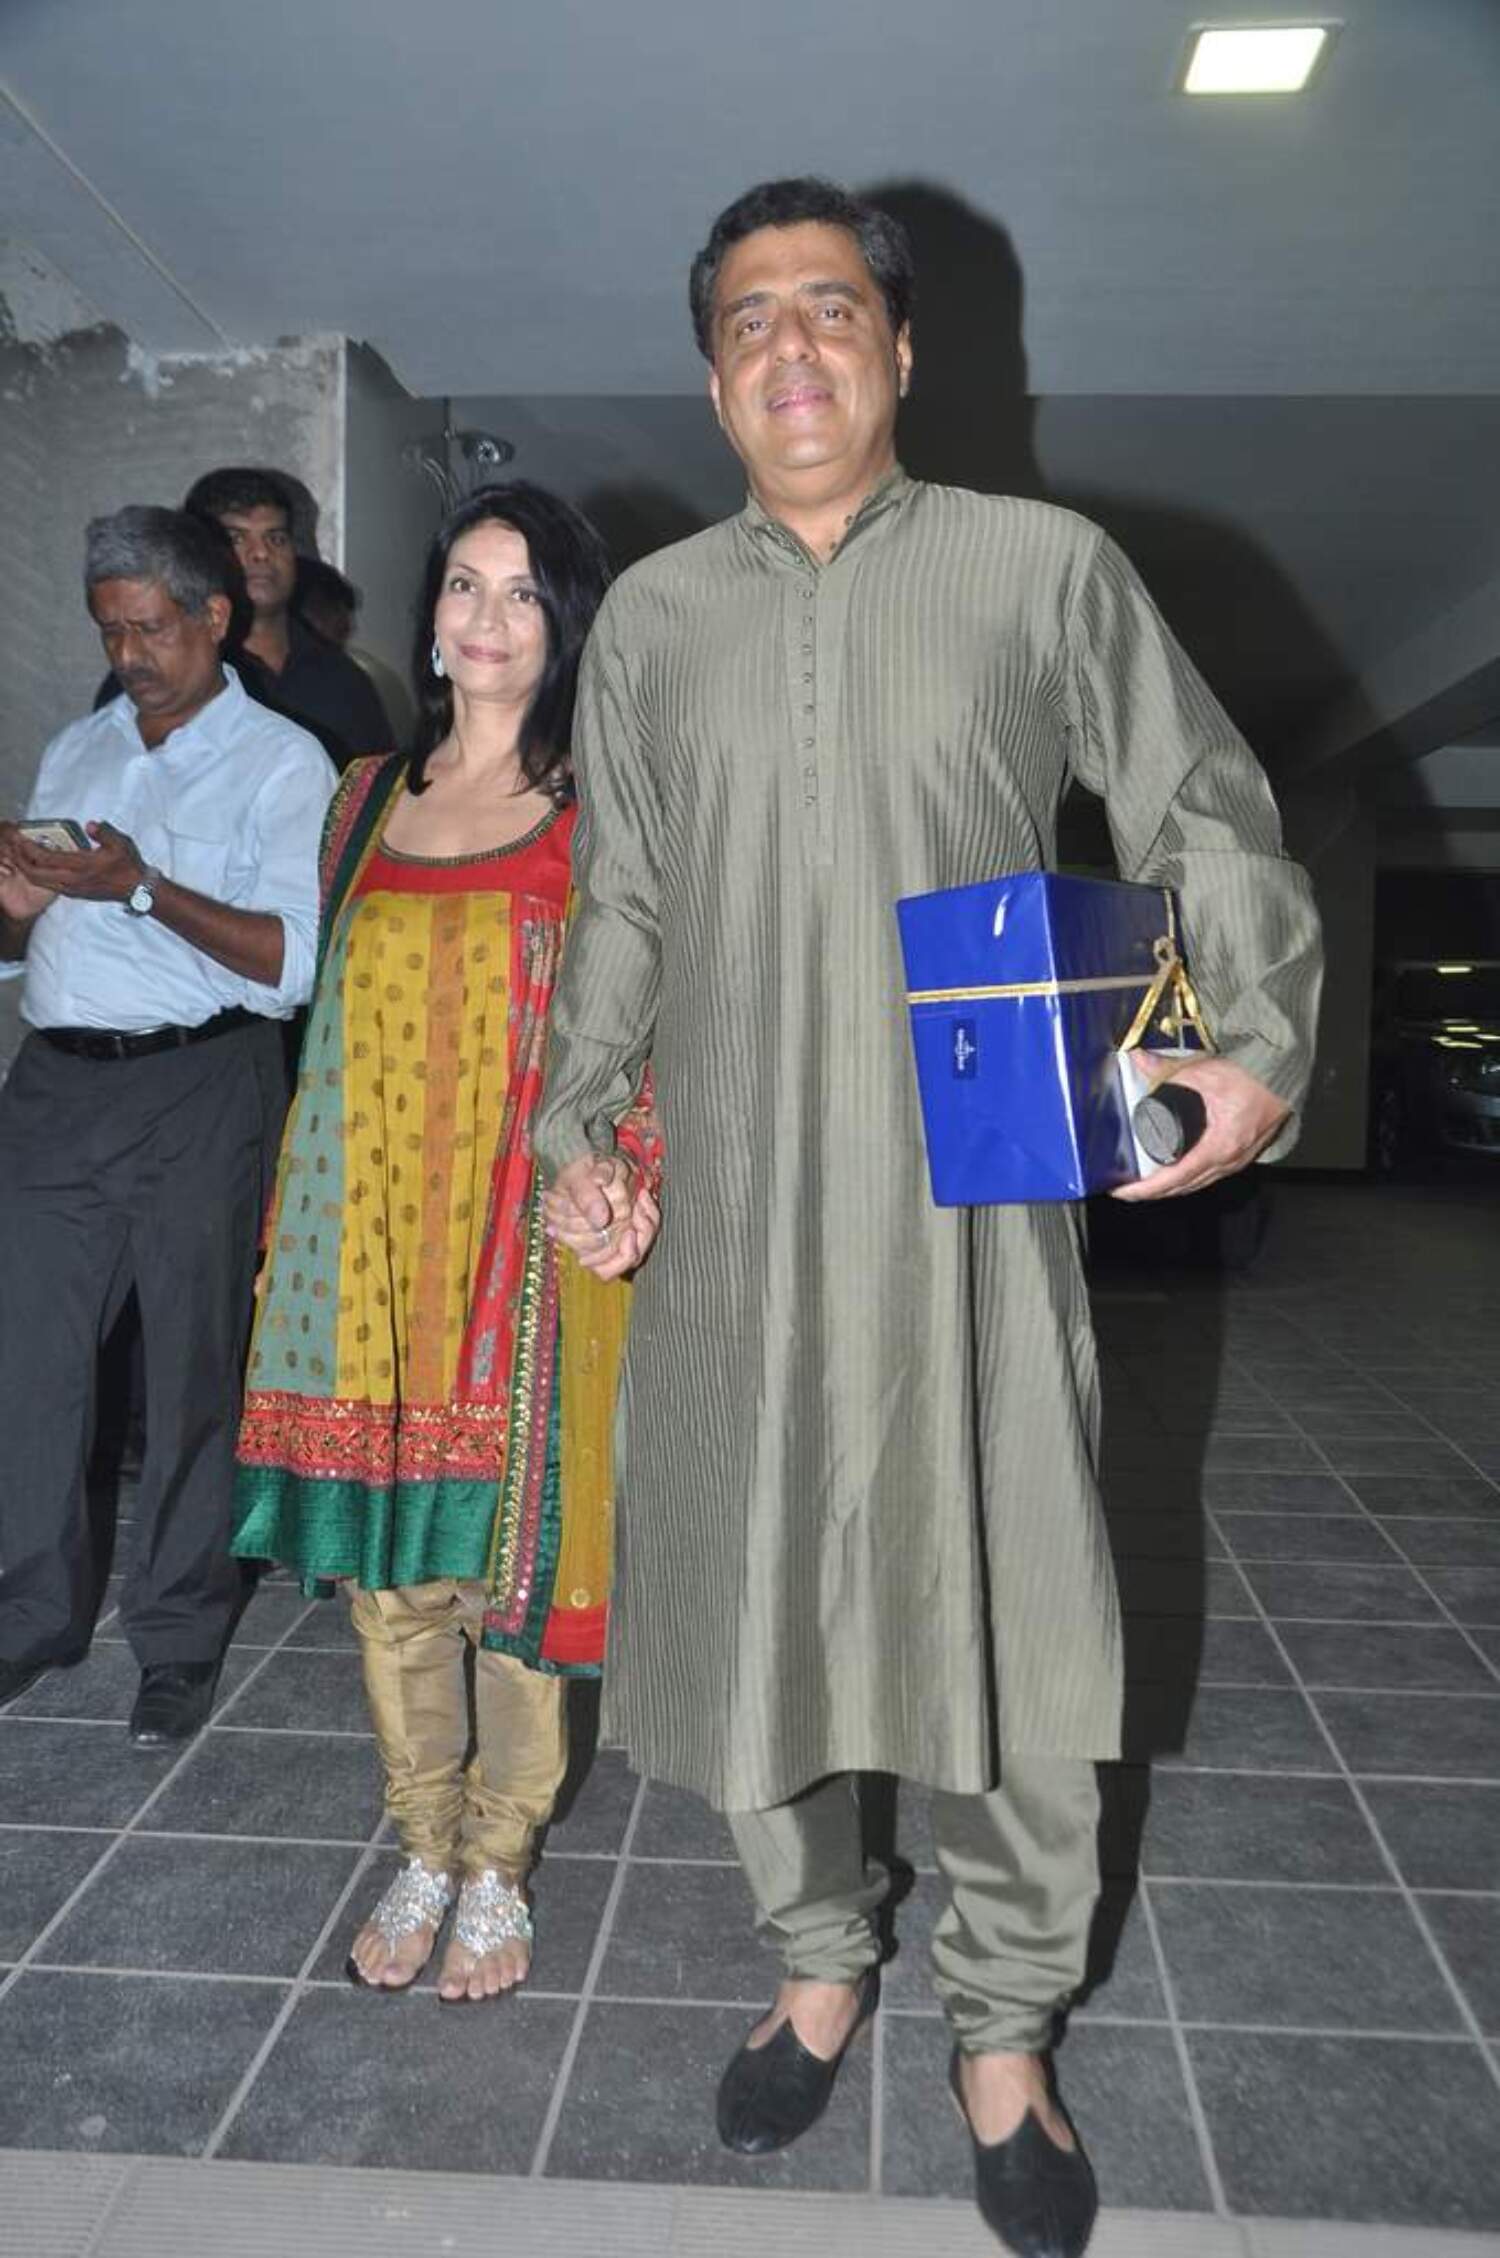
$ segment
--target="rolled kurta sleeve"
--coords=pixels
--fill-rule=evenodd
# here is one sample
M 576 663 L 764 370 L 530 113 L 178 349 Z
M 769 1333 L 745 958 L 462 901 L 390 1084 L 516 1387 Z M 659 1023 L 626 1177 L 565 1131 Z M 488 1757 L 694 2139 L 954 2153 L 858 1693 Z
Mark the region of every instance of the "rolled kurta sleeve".
M 331 764 L 321 757 L 290 764 L 258 797 L 249 814 L 247 826 L 255 866 L 253 878 L 230 902 L 234 908 L 277 915 L 283 928 L 283 957 L 280 980 L 273 986 L 242 980 L 244 1008 L 274 1016 L 304 1006 L 311 997 L 316 962 L 319 918 L 318 845 L 334 779 Z
M 1303 1101 L 1312 1067 L 1322 967 L 1319 922 L 1306 872 L 1284 854 L 1278 811 L 1263 769 L 1165 625 L 1135 571 L 1108 537 L 1101 537 L 1081 571 L 1069 614 L 1069 689 L 1073 771 L 1085 786 L 1103 797 L 1122 878 L 1174 888 L 1182 908 L 1185 955 L 1219 1053 L 1251 1074 L 1296 1110 Z M 1281 1158 L 1295 1140 L 1294 1121 L 1265 1156 Z
M 534 1128 L 534 1146 L 548 1175 L 590 1152 L 615 1151 L 615 1125 L 636 1100 L 654 1028 L 660 982 L 660 801 L 646 721 L 632 687 L 625 655 L 615 646 L 607 604 L 587 645 L 580 674 L 572 756 L 581 812 L 574 843 L 574 879 L 578 898 L 550 1016 L 545 1086 Z

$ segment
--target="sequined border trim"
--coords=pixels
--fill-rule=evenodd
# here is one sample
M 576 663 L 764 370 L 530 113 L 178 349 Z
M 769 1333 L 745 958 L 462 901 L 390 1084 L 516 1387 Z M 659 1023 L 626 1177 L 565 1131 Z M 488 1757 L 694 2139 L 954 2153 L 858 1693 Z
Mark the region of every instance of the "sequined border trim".
M 246 1400 L 237 1453 L 246 1465 L 279 1468 L 305 1479 L 355 1481 L 376 1488 L 442 1478 L 496 1480 L 505 1458 L 510 1407 L 504 1404 L 458 1404 L 397 1407 L 336 1398 L 314 1399 L 282 1391 L 255 1391 Z
M 513 1364 L 508 1447 L 488 1568 L 489 1616 L 500 1630 L 513 1633 L 522 1629 L 531 1600 L 542 1508 L 557 1340 L 557 1261 L 542 1225 L 541 1184 L 536 1178 L 528 1207 L 526 1247 Z

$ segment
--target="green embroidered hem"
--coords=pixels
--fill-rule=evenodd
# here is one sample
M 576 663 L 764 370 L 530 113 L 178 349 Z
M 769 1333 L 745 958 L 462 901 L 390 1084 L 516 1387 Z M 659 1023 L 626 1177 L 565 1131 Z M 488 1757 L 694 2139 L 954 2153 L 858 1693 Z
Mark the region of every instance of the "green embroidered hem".
M 496 1497 L 494 1481 L 440 1479 L 373 1489 L 357 1481 L 311 1478 L 273 1467 L 241 1465 L 235 1480 L 235 1531 L 230 1550 L 239 1557 L 279 1562 L 294 1570 L 306 1587 L 346 1577 L 367 1589 L 393 1589 L 446 1578 L 477 1580 L 484 1578 Z

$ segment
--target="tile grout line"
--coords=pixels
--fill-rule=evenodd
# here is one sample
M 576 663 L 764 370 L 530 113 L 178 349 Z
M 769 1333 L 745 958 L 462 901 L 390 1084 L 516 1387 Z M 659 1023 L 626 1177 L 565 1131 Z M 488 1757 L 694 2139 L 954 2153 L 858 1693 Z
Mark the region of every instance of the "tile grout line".
M 374 1731 L 358 1731 L 350 1729 L 319 1728 L 313 1733 L 302 1727 L 288 1727 L 259 1724 L 230 1725 L 215 1726 L 218 1730 L 239 1735 L 262 1734 L 301 1739 L 316 1738 L 334 1741 L 357 1741 L 373 1743 L 375 1739 Z
M 581 1987 L 578 2003 L 554 2078 L 552 2090 L 527 2177 L 536 2181 L 544 2178 L 580 2047 L 583 2029 L 596 1992 L 616 1916 L 629 1873 L 632 1846 L 644 1806 L 648 1782 L 639 1779 L 617 1854 L 616 1870 L 609 1887 Z
M 1296 1664 L 1270 1617 L 1262 1611 L 1262 1620 L 1327 1746 L 1330 1750 L 1388 1868 L 1471 2040 L 1478 2045 L 1481 2057 L 1495 2084 L 1500 2087 L 1500 2065 L 1491 2057 L 1485 2043 L 1485 2035 L 1465 1993 L 1453 1973 L 1418 1900 L 1392 1852 L 1357 1775 L 1348 1766 L 1314 1695 L 1308 1691 Z
M 1164 1949 L 1148 1880 L 1143 1873 L 1138 1875 L 1137 1887 L 1167 2011 L 1168 2023 L 1213 2211 L 1222 2220 L 1231 2216 L 1207 2116 L 1199 2090 L 1186 2035 L 1180 2019 L 1175 1984 Z
M 224 1833 L 186 1829 L 143 1829 L 136 1830 L 137 1839 L 150 1842 L 205 1843 L 243 1847 L 305 1848 L 359 1851 L 365 1847 L 367 1837 L 328 1838 Z M 114 1834 L 117 1830 L 53 1823 L 32 1824 L 22 1821 L 0 1821 L 0 1836 L 7 1833 L 72 1835 L 77 1834 Z
M 199 1750 L 214 1723 L 214 1712 L 206 1724 L 193 1736 L 121 1828 L 110 1831 L 114 1838 L 51 1916 L 0 1983 L 0 2002 L 9 1994 L 39 1954 L 39 1949 L 69 1914 L 104 1869 L 117 1857 L 124 1843 L 136 1833 L 141 1818 L 149 1812 Z M 279 1650 L 271 1647 L 252 1667 L 223 1704 L 225 1711 L 233 1705 Z
M 1352 1511 L 1348 1518 L 1357 1517 L 1370 1525 L 1390 1547 L 1395 1558 L 1388 1562 L 1382 1559 L 1369 1562 L 1340 1563 L 1304 1560 L 1293 1563 L 1262 1559 L 1247 1561 L 1235 1550 L 1230 1554 L 1237 1567 L 1281 1565 L 1320 1566 L 1334 1565 L 1365 1566 L 1393 1570 L 1398 1567 L 1413 1576 L 1432 1605 L 1438 1610 L 1444 1625 L 1458 1633 L 1486 1671 L 1500 1684 L 1500 1667 L 1485 1652 L 1468 1627 L 1459 1621 L 1431 1585 L 1421 1566 L 1412 1560 L 1399 1539 L 1389 1535 L 1382 1521 L 1360 1496 L 1354 1484 L 1358 1477 L 1352 1477 L 1335 1466 L 1324 1440 L 1315 1435 L 1298 1420 L 1294 1409 L 1284 1407 L 1297 1436 L 1324 1460 L 1324 1469 L 1350 1499 Z M 1315 1689 L 1298 1678 L 1300 1690 L 1309 1697 L 1314 1690 L 1333 1692 L 1404 1692 L 1408 1694 L 1434 1694 L 1451 1698 L 1488 1698 L 1488 1689 L 1359 1687 L 1341 1685 Z M 1381 1383 L 1372 1383 L 1404 1411 L 1410 1410 L 1400 1397 Z M 1234 1507 L 1204 1507 L 1205 1517 L 1242 1510 Z M 1432 1435 L 1448 1447 L 1457 1449 L 1439 1429 L 1428 1422 Z M 1338 1618 L 1285 1618 L 1289 1621 L 1335 1623 Z M 1447 1518 L 1478 1520 L 1486 1524 L 1494 1517 L 1454 1515 Z M 1356 1364 L 1350 1363 L 1349 1368 L 1359 1374 L 1362 1384 L 1372 1385 Z M 1229 1544 L 1221 1529 L 1216 1528 L 1215 1533 L 1221 1542 Z M 1373 1624 L 1367 1627 L 1401 1627 L 1395 1623 L 1388 1625 Z M 1259 1608 L 1261 1603 L 1252 1588 L 1252 1596 Z M 1410 1413 L 1421 1419 L 1421 1413 Z
M 1500 1689 L 1500 1664 L 1491 1658 L 1467 1626 L 1454 1615 L 1448 1604 L 1433 1587 L 1423 1566 L 1411 1558 L 1400 1538 L 1393 1536 L 1360 1497 L 1351 1479 L 1333 1468 L 1330 1460 L 1330 1470 L 1353 1499 L 1360 1512 L 1370 1520 L 1397 1552 L 1403 1566 L 1418 1582 L 1427 1598 L 1438 1610 L 1445 1625 L 1459 1635 Z M 1415 1518 L 1394 1515 L 1391 1519 Z M 1451 1516 L 1455 1519 L 1469 1518 L 1464 1516 Z
M 885 2011 L 883 2006 L 871 2018 L 871 2098 L 869 2144 L 868 2193 L 877 2198 L 883 2194 L 883 2164 L 886 2076 L 885 2049 Z
M 213 2160 L 276 2048 L 298 2004 L 306 1996 L 309 1976 L 356 1888 L 378 1855 L 385 1821 L 384 1809 L 320 1928 L 269 2027 L 256 2048 L 198 2157 L 205 2162 Z
M 1345 1766 L 1296 1769 L 1285 1766 L 1257 1766 L 1245 1763 L 1205 1764 L 1156 1759 L 1163 1769 L 1192 1776 L 1273 1778 L 1287 1780 L 1324 1780 L 1351 1777 L 1372 1782 L 1375 1786 L 1407 1785 L 1492 1788 L 1500 1784 L 1493 1774 L 1437 1774 L 1417 1772 L 1351 1774 Z M 1284 1693 L 1301 1689 L 1278 1684 L 1273 1686 L 1257 1686 L 1248 1690 L 1260 1693 Z M 1270 1629 L 1275 1619 L 1266 1616 L 1264 1623 Z M 1414 1695 L 1417 1700 L 1444 1696 Z M 1321 1689 L 1327 1692 L 1341 1689 Z
M 97 2258 L 103 2247 L 104 2238 L 114 2224 L 127 2196 L 133 2195 L 135 2188 L 154 2159 L 140 2156 L 128 2159 L 128 2167 L 113 2190 L 77 2258 Z
M 1500 2087 L 1500 2054 L 1490 2047 L 1476 2012 L 1471 2009 L 1466 1993 L 1459 1982 L 1415 1892 L 1407 1887 L 1361 1788 L 1351 1773 L 1350 1786 L 1388 1864 L 1401 1882 L 1408 1911 L 1419 1929 L 1465 2019 L 1479 2043 L 1481 2055 L 1496 2085 Z M 1437 1592 L 1433 1590 L 1427 1577 L 1395 1539 L 1388 1539 L 1428 1597 L 1439 1609 L 1446 1622 L 1460 1633 L 1485 1666 L 1500 1680 L 1500 1674 L 1478 1643 L 1469 1636 L 1468 1627 L 1459 1623 Z M 1332 1464 L 1331 1456 L 1318 1445 L 1315 1438 L 1310 1438 L 1327 1462 L 1331 1471 L 1363 1514 L 1378 1527 L 1379 1522 L 1355 1489 L 1351 1480 Z M 1447 1447 L 1459 1450 L 1432 1422 L 1426 1422 Z M 1322 1730 L 1332 1744 L 1332 1738 L 1314 1701 L 1314 1713 Z M 1470 1458 L 1469 1463 L 1482 1480 L 1489 1480 Z M 1383 1388 L 1396 1403 L 1402 1400 L 1395 1390 Z M 1304 1698 L 1314 1699 L 1303 1686 Z M 1283 1642 L 1277 1636 L 1277 1643 L 1285 1654 Z M 1460 1456 L 1468 1458 L 1468 1453 L 1459 1451 Z M 1410 1406 L 1403 1404 L 1402 1409 L 1410 1410 Z
M 1170 2015 L 1129 2015 L 1090 2011 L 1071 2018 L 1075 2028 L 1197 2033 L 1391 2042 L 1434 2048 L 1469 2048 L 1473 2042 L 1461 2031 L 1410 2031 L 1396 2026 L 1269 2023 L 1223 2017 L 1179 2017 L 1175 2025 Z M 139 1981 L 242 1985 L 264 1989 L 300 1987 L 302 1994 L 325 1991 L 340 1994 L 348 1987 L 345 1977 L 250 1973 L 215 1970 L 118 1966 L 98 1964 L 38 1963 L 36 1972 L 90 1978 L 126 1978 Z M 596 1990 L 589 2004 L 706 2013 L 732 2012 L 754 2017 L 764 2006 L 764 1999 L 616 1993 Z M 881 2006 L 879 2018 L 899 2023 L 943 2024 L 942 2007 L 899 2003 Z M 582 1994 L 526 1984 L 526 1998 L 578 2006 Z M 337 1902 L 314 1950 L 320 1953 L 342 1908 Z M 343 1903 L 369 1863 L 360 1864 L 341 1896 Z M 1214 1888 L 1227 1885 L 1206 1880 L 1193 1886 Z
M 1350 1497 L 1356 1510 L 1376 1528 L 1397 1553 L 1403 1566 L 1416 1580 L 1428 1599 L 1438 1610 L 1445 1624 L 1459 1634 L 1487 1672 L 1500 1684 L 1500 1664 L 1491 1658 L 1473 1635 L 1471 1628 L 1460 1621 L 1433 1587 L 1423 1566 L 1412 1559 L 1400 1539 L 1390 1536 L 1383 1523 L 1360 1495 L 1355 1485 L 1358 1476 L 1352 1477 L 1334 1466 L 1331 1456 L 1320 1441 L 1305 1429 L 1300 1430 L 1326 1460 L 1329 1472 Z M 1459 1449 L 1433 1422 L 1426 1422 L 1433 1434 L 1449 1448 Z M 1410 1410 L 1397 1393 L 1379 1383 L 1382 1392 L 1386 1393 L 1405 1410 Z M 1494 1516 L 1448 1516 L 1431 1518 L 1476 1519 L 1488 1523 Z M 1489 1480 L 1475 1467 L 1480 1479 Z M 1491 1484 L 1497 1491 L 1500 1497 L 1500 1485 Z M 1392 1519 L 1413 1518 L 1399 1515 Z M 1420 1413 L 1412 1413 L 1418 1418 L 1425 1417 Z M 1393 1689 L 1369 1689 L 1379 1691 Z
M 1470 1627 L 1460 1622 L 1448 1605 L 1433 1588 L 1423 1568 L 1413 1560 L 1399 1539 L 1390 1536 L 1379 1519 L 1360 1496 L 1352 1478 L 1333 1465 L 1331 1456 L 1310 1433 L 1308 1438 L 1324 1457 L 1333 1476 L 1350 1496 L 1358 1509 L 1381 1533 L 1397 1552 L 1403 1564 L 1416 1579 L 1427 1597 L 1439 1610 L 1445 1623 L 1459 1633 L 1487 1671 L 1500 1683 L 1500 1667 L 1472 1635 Z M 1414 1411 L 1395 1390 L 1382 1383 L 1375 1384 L 1405 1411 L 1421 1420 L 1444 1445 L 1466 1459 L 1475 1476 L 1495 1490 L 1500 1499 L 1500 1485 L 1492 1481 L 1466 1452 L 1420 1411 Z M 1454 1514 L 1453 1519 L 1493 1519 Z

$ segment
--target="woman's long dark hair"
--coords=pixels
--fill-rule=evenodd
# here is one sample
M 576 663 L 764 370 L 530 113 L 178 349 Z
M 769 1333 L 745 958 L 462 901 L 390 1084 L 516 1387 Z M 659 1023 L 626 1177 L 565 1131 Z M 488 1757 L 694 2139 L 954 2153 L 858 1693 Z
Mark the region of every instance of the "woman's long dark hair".
M 451 513 L 435 535 L 427 555 L 417 613 L 412 668 L 418 715 L 407 757 L 407 788 L 416 794 L 426 788 L 426 760 L 453 726 L 454 701 L 451 682 L 433 672 L 434 618 L 452 548 L 464 534 L 480 524 L 498 521 L 524 538 L 547 627 L 547 655 L 542 675 L 521 723 L 518 751 L 524 784 L 546 791 L 561 805 L 573 797 L 569 758 L 578 666 L 582 648 L 611 576 L 607 553 L 595 528 L 567 502 L 528 481 L 514 481 L 481 488 Z

